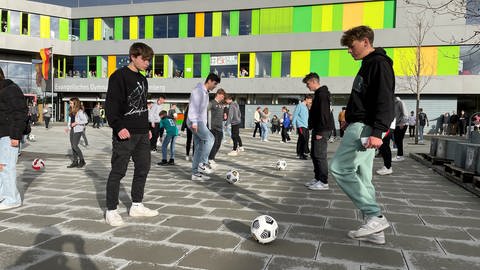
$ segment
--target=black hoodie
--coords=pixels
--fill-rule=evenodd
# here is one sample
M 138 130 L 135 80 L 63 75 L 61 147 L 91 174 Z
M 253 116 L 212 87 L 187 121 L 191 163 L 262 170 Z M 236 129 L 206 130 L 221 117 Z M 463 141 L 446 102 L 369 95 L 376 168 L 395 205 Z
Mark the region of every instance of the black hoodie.
M 309 127 L 312 131 L 312 136 L 319 135 L 323 132 L 330 132 L 334 128 L 333 123 L 333 119 L 331 115 L 330 106 L 331 102 L 330 97 L 330 93 L 327 86 L 322 86 L 315 91 L 314 97 L 312 101 L 312 105 L 309 111 Z
M 0 81 L 0 137 L 8 136 L 12 139 L 20 140 L 25 129 L 28 109 L 23 93 L 19 87 L 9 79 Z
M 376 48 L 373 52 L 363 58 L 361 67 L 354 81 L 351 94 L 348 103 L 346 113 L 346 121 L 349 123 L 361 122 L 372 127 L 372 132 L 371 136 L 381 138 L 382 133 L 388 130 L 394 118 L 394 100 L 395 78 L 393 67 L 393 62 L 386 54 L 385 50 L 381 48 Z

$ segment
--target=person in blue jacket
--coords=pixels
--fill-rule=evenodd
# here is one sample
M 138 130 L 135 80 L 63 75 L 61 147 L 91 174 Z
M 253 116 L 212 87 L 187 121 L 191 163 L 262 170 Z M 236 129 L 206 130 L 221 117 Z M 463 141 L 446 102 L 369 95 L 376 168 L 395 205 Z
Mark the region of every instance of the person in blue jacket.
M 289 135 L 288 132 L 291 126 L 291 122 L 289 113 L 288 112 L 288 108 L 284 106 L 283 108 L 282 106 L 282 119 L 281 117 L 282 129 L 281 133 L 282 139 L 281 143 L 285 143 L 291 140 Z
M 161 119 L 160 123 L 159 128 L 164 128 L 166 131 L 166 136 L 162 144 L 162 161 L 156 164 L 161 166 L 168 165 L 174 165 L 175 147 L 175 141 L 178 134 L 178 129 L 175 122 L 173 118 L 167 116 L 167 111 L 162 110 L 159 115 Z M 170 145 L 170 158 L 167 163 L 167 153 L 169 143 Z

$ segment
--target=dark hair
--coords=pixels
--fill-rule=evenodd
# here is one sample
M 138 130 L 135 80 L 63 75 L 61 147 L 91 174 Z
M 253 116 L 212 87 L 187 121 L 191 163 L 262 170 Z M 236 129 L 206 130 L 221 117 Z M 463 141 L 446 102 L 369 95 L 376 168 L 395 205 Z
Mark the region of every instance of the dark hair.
M 159 100 L 157 99 L 162 99 L 166 100 L 166 99 L 165 95 L 161 95 L 156 99 Z
M 5 78 L 3 70 L 0 68 L 0 80 L 4 80 Z
M 314 79 L 318 81 L 320 80 L 318 74 L 314 72 L 310 72 L 312 73 L 307 74 L 302 81 L 303 83 L 307 83 L 309 80 Z
M 308 99 L 312 99 L 314 97 L 311 95 L 305 95 L 304 100 Z
M 221 88 L 216 91 L 216 95 L 224 95 L 225 97 L 226 93 L 225 90 L 222 88 Z
M 218 75 L 214 73 L 210 73 L 207 77 L 205 81 L 205 83 L 208 83 L 208 81 L 214 81 L 218 83 L 220 83 L 221 80 Z
M 151 60 L 153 57 L 154 53 L 151 47 L 144 43 L 138 42 L 136 42 L 132 44 L 129 50 L 129 55 L 131 59 L 132 56 L 137 57 L 141 55 L 144 60 Z
M 372 29 L 370 27 L 366 26 L 358 26 L 353 28 L 352 28 L 344 32 L 343 36 L 341 38 L 341 45 L 343 46 L 350 47 L 355 40 L 361 40 L 365 38 L 369 40 L 370 44 L 373 45 L 374 39 L 374 33 Z
M 346 110 L 346 107 L 342 107 L 342 110 Z
M 225 97 L 226 100 L 230 100 L 234 101 L 235 100 L 233 95 L 229 94 L 228 93 Z
M 160 110 L 159 116 L 162 116 L 167 115 L 167 111 L 163 110 L 161 112 Z

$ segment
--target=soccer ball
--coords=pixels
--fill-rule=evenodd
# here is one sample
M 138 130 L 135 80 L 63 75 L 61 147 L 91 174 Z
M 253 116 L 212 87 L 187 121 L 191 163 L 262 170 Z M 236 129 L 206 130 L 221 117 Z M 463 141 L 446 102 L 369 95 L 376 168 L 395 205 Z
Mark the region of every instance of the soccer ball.
M 287 162 L 284 160 L 278 160 L 276 163 L 276 168 L 279 170 L 285 170 L 287 166 Z
M 226 181 L 231 184 L 234 184 L 239 181 L 239 172 L 237 170 L 233 169 L 231 169 L 231 170 L 227 172 L 226 177 Z
M 275 240 L 277 236 L 278 232 L 278 225 L 274 218 L 270 216 L 266 215 L 261 215 L 254 219 L 251 225 L 251 229 L 252 237 L 258 242 L 262 244 L 266 244 L 271 242 Z
M 32 168 L 37 171 L 38 171 L 44 168 L 45 167 L 45 163 L 42 159 L 36 158 L 32 163 Z
M 33 134 L 29 134 L 28 136 L 28 140 L 31 141 L 35 141 L 35 135 Z

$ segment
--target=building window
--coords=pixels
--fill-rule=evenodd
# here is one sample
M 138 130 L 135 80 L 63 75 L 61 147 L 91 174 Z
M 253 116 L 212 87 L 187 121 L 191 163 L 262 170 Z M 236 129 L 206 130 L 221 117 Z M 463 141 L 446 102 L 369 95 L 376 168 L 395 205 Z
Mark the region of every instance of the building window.
M 40 16 L 35 14 L 31 14 L 30 17 L 30 24 L 31 22 L 30 31 L 30 36 L 35 37 L 40 37 Z
M 74 56 L 73 59 L 73 77 L 76 78 L 87 78 L 87 68 L 88 70 L 87 61 L 87 56 Z
M 249 70 L 250 66 L 250 54 L 248 53 L 244 53 L 240 54 L 240 62 L 239 66 L 238 77 L 250 77 L 250 72 L 255 72 Z
M 480 52 L 475 44 L 472 46 L 462 46 L 461 45 L 460 50 L 459 73 L 461 75 L 480 75 Z
M 212 72 L 223 78 L 229 77 L 231 78 L 236 77 L 238 66 L 238 55 L 236 54 L 212 54 L 210 58 L 210 66 L 211 72 Z
M 29 35 L 29 14 L 25 13 L 21 13 L 21 27 L 22 29 L 21 34 L 24 35 Z
M 114 28 L 115 22 L 114 24 L 115 19 L 113 18 L 104 18 L 103 20 L 102 29 L 103 31 L 102 36 L 103 40 L 114 40 Z
M 480 24 L 480 1 L 476 0 L 467 0 L 466 6 L 465 13 L 466 24 L 471 25 L 476 25 Z
M 1 13 L 1 27 L 0 31 L 3 32 L 7 32 L 8 30 L 8 11 L 6 10 L 2 10 Z
M 175 78 L 183 78 L 184 76 L 184 55 L 182 54 L 177 54 L 173 55 L 170 55 L 170 57 L 172 64 L 172 76 Z
M 193 77 L 196 78 L 201 78 L 201 54 L 194 54 L 193 72 Z
M 287 52 L 282 52 L 282 59 L 281 76 L 284 77 L 290 77 L 291 56 L 291 52 L 289 51 Z
M 179 15 L 177 14 L 173 15 L 169 15 L 167 16 L 168 32 L 168 38 L 178 38 L 179 30 Z
M 250 10 L 243 10 L 241 11 L 240 12 L 239 32 L 239 35 L 250 35 L 251 33 L 251 22 L 252 20 L 251 15 L 252 11 Z
M 256 53 L 256 66 L 255 77 L 262 77 L 260 78 L 267 77 L 271 77 L 271 73 L 272 53 L 270 52 L 266 53 Z
M 144 39 L 145 37 L 145 16 L 139 16 L 138 19 L 138 39 Z
M 161 78 L 164 77 L 164 55 L 155 55 L 154 58 L 154 64 L 153 73 L 154 73 L 153 77 Z
M 195 13 L 189 13 L 188 16 L 188 37 L 195 37 L 195 21 L 196 23 L 195 17 Z
M 72 41 L 76 41 L 79 40 L 80 34 L 80 20 L 76 19 L 77 20 L 72 20 L 72 38 L 71 36 Z
M 167 38 L 167 22 L 168 16 L 164 15 L 157 15 L 155 16 L 154 17 L 154 38 Z
M 128 17 L 123 17 L 123 38 L 124 40 L 128 40 L 130 37 L 130 18 Z
M 230 13 L 229 11 L 225 11 L 223 12 L 222 13 L 222 36 L 229 36 L 230 32 Z
M 19 35 L 20 33 L 20 12 L 12 11 L 10 11 L 10 33 L 12 34 Z
M 50 20 L 50 38 L 53 39 L 59 39 L 59 18 L 55 17 L 51 17 Z M 93 22 L 91 23 L 93 24 Z M 93 25 L 92 26 L 93 29 Z M 90 22 L 89 23 L 90 25 Z M 93 33 L 92 34 L 93 36 Z
M 118 69 L 128 65 L 130 63 L 130 59 L 129 55 L 120 55 L 116 57 L 117 63 L 116 68 Z
M 89 56 L 88 59 L 88 66 L 87 77 L 90 78 L 94 78 L 98 75 L 96 73 L 97 71 L 97 65 L 96 56 Z
M 211 37 L 212 35 L 212 12 L 207 12 L 205 13 L 204 30 L 204 36 L 207 37 Z

